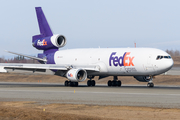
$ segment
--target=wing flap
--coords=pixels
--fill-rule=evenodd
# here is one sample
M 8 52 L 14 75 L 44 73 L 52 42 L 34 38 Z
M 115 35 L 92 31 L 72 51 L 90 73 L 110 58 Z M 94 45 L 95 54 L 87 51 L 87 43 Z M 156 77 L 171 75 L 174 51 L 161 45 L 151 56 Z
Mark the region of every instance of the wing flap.
M 65 70 L 65 71 L 73 68 L 77 69 L 78 68 L 84 69 L 88 71 L 99 71 L 99 66 L 91 65 L 81 66 L 65 65 L 48 64 L 29 64 L 13 63 L 0 63 L 0 66 L 3 67 L 4 67 L 4 69 L 23 70 L 31 71 L 46 72 L 46 69 L 53 70 Z
M 57 65 L 53 64 L 25 64 L 11 63 L 3 63 L 5 64 L 1 63 L 0 66 L 3 66 L 5 70 L 6 69 L 21 70 L 33 71 L 36 72 L 34 71 L 42 72 L 46 72 L 46 69 L 55 70 L 66 70 L 68 69 L 64 66 Z

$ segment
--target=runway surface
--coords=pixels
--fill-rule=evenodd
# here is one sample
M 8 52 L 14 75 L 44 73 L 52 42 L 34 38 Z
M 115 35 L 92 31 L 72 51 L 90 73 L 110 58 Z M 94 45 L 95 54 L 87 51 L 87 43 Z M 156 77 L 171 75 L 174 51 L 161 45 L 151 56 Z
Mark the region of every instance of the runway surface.
M 173 67 L 166 73 L 164 74 L 171 75 L 180 75 L 180 67 Z
M 88 87 L 85 85 L 81 85 L 78 87 L 66 87 L 62 84 L 40 83 L 9 83 L 1 82 L 0 85 L 0 101 L 33 101 L 37 102 L 41 104 L 58 103 L 78 104 L 101 105 L 108 105 L 131 106 L 143 106 L 148 107 L 171 108 L 180 108 L 180 86 L 178 87 L 170 86 L 172 87 L 164 86 L 156 86 L 153 88 L 148 88 L 145 86 L 138 86 L 124 85 L 121 87 L 109 87 L 106 85 L 98 85 L 94 87 Z

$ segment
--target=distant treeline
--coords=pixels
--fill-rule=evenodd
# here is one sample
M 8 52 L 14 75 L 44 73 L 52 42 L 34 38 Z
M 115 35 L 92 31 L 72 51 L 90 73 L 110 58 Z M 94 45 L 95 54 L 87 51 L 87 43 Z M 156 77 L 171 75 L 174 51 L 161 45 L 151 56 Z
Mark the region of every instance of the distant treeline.
M 180 56 L 180 51 L 178 50 L 166 50 L 166 52 L 172 56 Z

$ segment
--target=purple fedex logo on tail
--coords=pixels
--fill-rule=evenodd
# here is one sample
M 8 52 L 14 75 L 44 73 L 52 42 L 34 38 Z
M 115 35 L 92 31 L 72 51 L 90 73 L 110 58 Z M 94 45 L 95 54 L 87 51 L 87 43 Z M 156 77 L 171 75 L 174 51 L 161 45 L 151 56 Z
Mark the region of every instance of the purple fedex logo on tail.
M 127 56 L 130 55 L 130 52 L 125 52 L 123 56 L 118 57 L 117 55 L 116 57 L 116 52 L 112 52 L 111 56 L 110 54 L 109 62 L 109 66 L 110 66 L 114 65 L 115 67 L 120 66 L 120 67 L 123 66 L 134 66 L 133 61 L 134 57 Z

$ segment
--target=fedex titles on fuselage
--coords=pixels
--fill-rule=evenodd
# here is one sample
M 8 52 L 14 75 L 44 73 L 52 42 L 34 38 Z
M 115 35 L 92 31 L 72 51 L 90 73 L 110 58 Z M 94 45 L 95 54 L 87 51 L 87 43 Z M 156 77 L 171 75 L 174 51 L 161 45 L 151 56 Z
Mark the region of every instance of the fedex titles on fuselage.
M 125 52 L 123 56 L 118 56 L 120 57 L 116 56 L 116 52 L 112 52 L 109 59 L 109 66 L 115 66 L 116 67 L 121 66 L 119 67 L 124 66 L 134 66 L 133 61 L 134 57 L 127 56 L 130 55 L 130 52 Z

